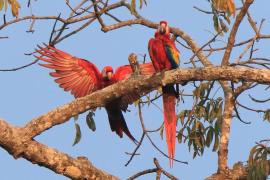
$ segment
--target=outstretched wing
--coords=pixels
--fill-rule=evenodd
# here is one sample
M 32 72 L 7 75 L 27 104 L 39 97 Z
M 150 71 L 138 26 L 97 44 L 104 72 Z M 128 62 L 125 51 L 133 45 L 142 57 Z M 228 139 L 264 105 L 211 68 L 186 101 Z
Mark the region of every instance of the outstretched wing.
M 85 96 L 101 88 L 101 84 L 102 78 L 100 72 L 94 64 L 88 61 L 73 56 L 67 53 L 55 48 L 51 46 L 42 47 L 38 46 L 40 48 L 35 50 L 41 55 L 35 57 L 49 64 L 40 64 L 41 66 L 55 70 L 55 72 L 51 72 L 50 75 L 55 78 L 56 78 L 55 82 L 62 88 L 66 91 L 70 91 L 76 98 Z

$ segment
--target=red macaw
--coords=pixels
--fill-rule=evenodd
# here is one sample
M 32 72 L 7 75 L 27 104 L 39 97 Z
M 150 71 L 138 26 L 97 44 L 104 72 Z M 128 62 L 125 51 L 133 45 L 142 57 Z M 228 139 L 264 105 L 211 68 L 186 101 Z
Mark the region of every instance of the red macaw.
M 168 24 L 166 21 L 161 21 L 157 30 L 155 34 L 155 37 L 150 39 L 148 45 L 148 49 L 150 57 L 156 71 L 158 72 L 178 68 L 179 64 L 179 58 L 180 54 L 178 50 L 175 45 L 174 41 L 170 37 L 170 32 Z M 168 151 L 168 155 L 170 159 L 170 167 L 174 166 L 173 165 L 173 160 L 175 152 L 176 125 L 176 116 L 175 109 L 176 99 L 178 95 L 172 84 L 162 86 L 163 100 L 163 106 L 164 122 L 166 134 L 166 140 Z
M 116 70 L 114 74 L 113 69 L 110 65 L 103 68 L 101 73 L 96 66 L 92 63 L 88 61 L 71 55 L 56 48 L 51 46 L 47 46 L 44 48 L 39 46 L 39 49 L 35 50 L 42 56 L 35 56 L 40 60 L 41 60 L 46 62 L 50 64 L 40 64 L 41 66 L 55 70 L 56 71 L 49 74 L 56 79 L 55 81 L 62 88 L 66 91 L 71 91 L 71 94 L 77 98 L 85 96 L 110 85 L 125 79 L 129 78 L 133 72 L 130 65 L 119 66 Z M 122 111 L 126 111 L 128 104 L 133 102 L 141 96 L 137 93 L 118 98 L 113 101 L 106 103 L 105 108 L 107 112 L 110 125 L 112 131 L 115 131 L 118 136 L 122 138 L 124 132 L 133 142 L 137 142 L 130 132 L 125 121 Z M 141 74 L 146 75 L 150 75 L 154 73 L 154 69 L 152 63 L 146 63 L 140 65 Z

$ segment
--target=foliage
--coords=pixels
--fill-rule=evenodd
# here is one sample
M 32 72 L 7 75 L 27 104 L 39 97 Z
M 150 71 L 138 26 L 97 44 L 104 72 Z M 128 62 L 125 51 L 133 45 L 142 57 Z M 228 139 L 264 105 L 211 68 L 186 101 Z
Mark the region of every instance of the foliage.
M 6 12 L 9 4 L 11 7 L 12 15 L 17 18 L 19 14 L 19 10 L 21 7 L 18 1 L 16 0 L 0 0 L 0 12 L 3 8 L 3 6 Z
M 75 122 L 75 128 L 76 132 L 74 140 L 72 145 L 74 146 L 75 145 L 79 143 L 81 139 L 81 130 L 79 124 Z
M 223 12 L 227 12 L 229 14 L 233 14 L 235 17 L 235 9 L 236 11 L 235 7 L 234 0 L 212 0 L 212 2 L 213 6 L 217 9 L 216 10 Z
M 77 116 L 74 116 L 75 130 L 75 137 L 73 142 L 73 146 L 79 143 L 81 139 L 81 130 L 79 124 L 77 122 L 78 118 L 78 114 Z M 86 123 L 88 127 L 90 130 L 95 131 L 96 129 L 96 127 L 94 119 L 95 114 L 94 111 L 89 111 L 89 112 L 86 117 Z
M 138 0 L 131 0 L 131 12 L 133 15 L 136 9 L 137 4 L 136 1 Z M 139 0 L 139 8 L 141 9 L 143 6 L 143 4 L 147 5 L 147 4 L 146 0 Z
M 193 92 L 193 97 L 196 102 L 192 109 L 188 110 L 183 110 L 178 114 L 178 118 L 182 126 L 182 127 L 178 133 L 177 137 L 179 143 L 187 142 L 190 151 L 192 146 L 194 151 L 193 157 L 194 159 L 197 155 L 201 156 L 203 153 L 205 148 L 210 146 L 214 141 L 214 144 L 212 150 L 217 151 L 218 150 L 220 134 L 220 124 L 222 117 L 223 101 L 220 97 L 216 99 L 210 98 L 209 97 L 210 92 L 212 88 L 212 82 L 205 83 L 201 83 Z
M 269 173 L 270 167 L 269 161 L 270 147 L 268 147 L 262 144 L 258 144 L 251 149 L 248 161 L 248 180 L 261 180 L 266 179 Z
M 95 131 L 96 129 L 96 127 L 95 122 L 93 116 L 94 118 L 95 114 L 93 111 L 90 111 L 86 117 L 86 122 L 90 130 Z
M 235 16 L 235 5 L 233 0 L 211 0 L 211 6 L 212 10 L 214 27 L 217 32 L 222 34 L 224 32 L 226 33 L 228 30 L 228 26 L 231 23 L 230 18 L 231 15 Z
M 266 110 L 264 113 L 264 117 L 262 118 L 266 121 L 270 122 L 270 109 Z

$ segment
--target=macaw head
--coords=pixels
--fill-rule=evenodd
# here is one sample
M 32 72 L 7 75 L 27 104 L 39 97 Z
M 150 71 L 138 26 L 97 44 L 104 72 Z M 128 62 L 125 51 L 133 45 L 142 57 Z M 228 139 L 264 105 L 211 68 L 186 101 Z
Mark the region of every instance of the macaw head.
M 167 34 L 168 36 L 170 32 L 169 27 L 167 21 L 160 21 L 160 23 L 158 27 L 157 32 L 162 35 Z
M 112 78 L 113 74 L 113 68 L 110 66 L 105 66 L 102 71 L 102 76 L 104 80 L 110 80 Z

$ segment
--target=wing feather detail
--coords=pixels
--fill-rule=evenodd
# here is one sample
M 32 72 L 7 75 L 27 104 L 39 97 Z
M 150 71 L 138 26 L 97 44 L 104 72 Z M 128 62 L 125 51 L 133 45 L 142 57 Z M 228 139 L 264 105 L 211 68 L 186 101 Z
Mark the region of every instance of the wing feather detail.
M 102 84 L 101 82 L 102 78 L 100 72 L 94 64 L 90 62 L 80 58 L 78 58 L 58 49 L 54 47 L 45 45 L 45 47 L 38 46 L 39 49 L 35 49 L 39 56 L 35 56 L 46 64 L 39 64 L 42 66 L 54 70 L 54 72 L 51 72 L 50 75 L 55 78 L 55 82 L 62 88 L 66 91 L 70 91 L 76 98 L 85 96 L 97 90 L 102 88 Z

